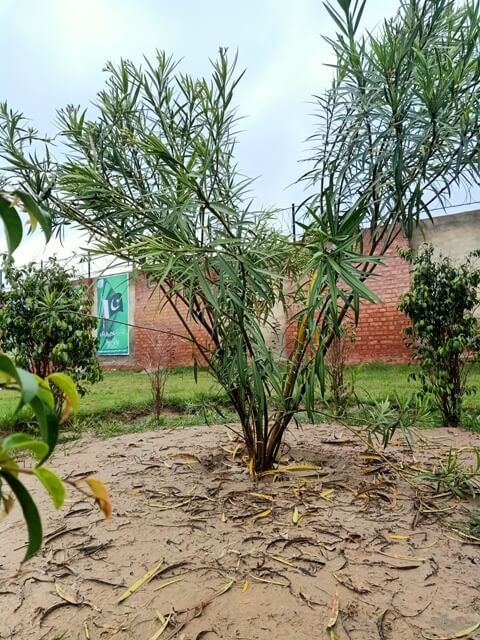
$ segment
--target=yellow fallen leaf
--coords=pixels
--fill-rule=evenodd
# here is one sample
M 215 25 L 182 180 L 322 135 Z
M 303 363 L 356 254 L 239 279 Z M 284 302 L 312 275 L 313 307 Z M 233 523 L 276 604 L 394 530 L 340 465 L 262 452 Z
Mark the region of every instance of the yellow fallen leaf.
M 444 636 L 429 636 L 422 632 L 422 636 L 427 640 L 456 640 L 462 638 L 471 634 L 475 631 L 480 627 L 480 620 L 479 622 L 467 628 L 465 628 L 457 632 L 452 635 Z
M 235 459 L 239 451 L 243 448 L 243 444 L 242 443 L 238 443 L 232 452 L 232 460 L 236 460 Z
M 249 495 L 263 500 L 269 501 L 273 501 L 273 497 L 266 494 L 254 492 L 250 492 Z
M 80 605 L 81 603 L 78 599 L 71 595 L 65 592 L 62 588 L 58 583 L 55 583 L 55 589 L 57 594 L 61 599 L 70 604 L 75 605 Z
M 410 539 L 410 535 L 392 534 L 388 536 L 391 540 L 398 541 L 407 541 Z
M 118 598 L 117 605 L 129 597 L 141 587 L 155 577 L 163 564 L 163 559 L 157 563 L 141 578 L 137 581 Z
M 224 594 L 228 591 L 229 591 L 235 582 L 235 579 L 233 579 L 222 588 L 214 594 L 214 597 L 217 597 Z
M 188 504 L 192 501 L 191 500 L 190 498 L 188 499 L 183 501 L 172 505 L 166 505 L 158 503 L 149 503 L 150 505 L 151 506 L 156 508 L 162 511 L 164 510 L 168 510 L 175 509 Z
M 159 629 L 149 640 L 158 640 L 163 633 L 167 627 L 170 621 L 171 613 L 164 618 L 160 628 Z
M 87 622 L 84 622 L 84 632 L 85 638 L 86 640 L 90 640 L 90 636 L 89 629 Z
M 256 581 L 268 584 L 271 584 L 276 585 L 282 587 L 286 587 L 289 585 L 280 582 L 278 581 L 262 578 L 253 574 L 248 574 Z
M 321 498 L 327 500 L 331 500 L 333 497 L 335 490 L 332 488 L 328 489 L 326 489 L 320 492 L 320 494 L 319 494 Z
M 306 464 L 304 465 L 294 465 L 280 466 L 275 469 L 262 472 L 259 476 L 272 475 L 276 475 L 280 473 L 286 473 L 304 471 L 321 471 L 321 467 L 314 465 L 310 465 Z
M 297 525 L 301 518 L 300 514 L 296 505 L 294 507 L 292 515 L 292 520 L 293 524 Z
M 327 623 L 327 630 L 331 639 L 334 640 L 335 636 L 334 628 L 335 628 L 338 619 L 339 609 L 339 595 L 337 591 L 332 601 L 331 608 L 330 617 Z
M 107 519 L 111 517 L 112 511 L 112 504 L 107 490 L 104 484 L 99 480 L 90 476 L 86 481 L 90 488 L 97 504 Z
M 227 523 L 227 518 L 224 512 L 222 512 L 221 517 L 221 521 L 225 523 L 226 521 Z
M 270 508 L 256 514 L 252 519 L 253 522 L 256 522 L 257 520 L 265 518 L 269 516 L 272 512 L 273 511 L 272 508 Z
M 248 580 L 245 580 L 242 587 L 242 592 L 245 593 L 248 589 L 250 584 Z
M 282 556 L 272 556 L 272 559 L 276 560 L 276 561 L 288 566 L 295 568 L 296 568 L 296 564 L 295 566 L 293 563 L 286 559 L 281 557 Z
M 177 577 L 163 583 L 154 589 L 154 591 L 157 591 L 183 580 L 183 577 Z

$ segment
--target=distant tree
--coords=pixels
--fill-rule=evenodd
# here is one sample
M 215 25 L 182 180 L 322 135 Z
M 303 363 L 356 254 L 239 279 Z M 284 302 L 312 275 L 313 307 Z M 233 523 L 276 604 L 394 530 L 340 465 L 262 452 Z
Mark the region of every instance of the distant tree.
M 460 423 L 463 397 L 475 390 L 467 384 L 471 364 L 477 360 L 480 354 L 480 337 L 478 321 L 474 314 L 480 304 L 480 270 L 469 257 L 463 264 L 456 265 L 447 257 L 435 259 L 433 245 L 428 245 L 416 257 L 410 252 L 403 252 L 403 256 L 412 266 L 412 282 L 410 291 L 403 295 L 399 307 L 408 317 L 411 323 L 405 330 L 406 338 L 420 366 L 419 372 L 411 375 L 420 382 L 420 394 L 434 399 L 443 416 L 445 425 L 455 427 Z
M 96 321 L 92 314 L 92 298 L 87 286 L 71 272 L 65 269 L 54 259 L 43 262 L 42 266 L 31 264 L 18 268 L 8 258 L 4 265 L 4 282 L 0 290 L 0 342 L 2 350 L 11 355 L 15 364 L 43 378 L 54 372 L 61 371 L 68 374 L 75 382 L 80 393 L 85 393 L 87 384 L 99 381 L 103 377 L 96 354 L 97 342 L 95 335 Z

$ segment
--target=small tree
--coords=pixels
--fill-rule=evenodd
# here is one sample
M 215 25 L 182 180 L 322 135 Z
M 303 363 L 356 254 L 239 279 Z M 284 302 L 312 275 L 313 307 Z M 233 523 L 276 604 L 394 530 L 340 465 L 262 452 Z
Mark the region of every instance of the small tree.
M 162 53 L 140 65 L 127 61 L 107 65 L 108 80 L 96 100 L 94 113 L 71 105 L 58 112 L 56 141 L 45 139 L 19 114 L 0 103 L 0 152 L 10 184 L 38 197 L 56 221 L 74 224 L 90 233 L 97 250 L 131 262 L 155 283 L 183 326 L 186 339 L 225 390 L 239 417 L 252 471 L 268 470 L 278 459 L 284 435 L 296 412 L 305 407 L 313 417 L 319 388 L 325 390 L 325 356 L 349 312 L 357 323 L 362 299 L 376 300 L 365 282 L 402 229 L 408 238 L 422 213 L 429 213 L 429 206 L 449 193 L 450 185 L 478 180 L 478 131 L 480 59 L 477 54 L 480 35 L 477 4 L 472 0 L 458 7 L 449 0 L 411 0 L 402 3 L 398 15 L 367 36 L 358 32 L 365 1 L 341 0 L 325 4 L 339 31 L 331 43 L 336 57 L 334 82 L 325 95 L 315 98 L 318 108 L 308 172 L 302 177 L 309 188 L 303 238 L 295 245 L 276 231 L 269 211 L 255 211 L 250 197 L 251 182 L 239 171 L 235 157 L 239 124 L 234 95 L 241 76 L 222 49 L 207 79 L 178 72 L 177 63 Z M 295 282 L 296 332 L 293 348 L 279 367 L 262 332 L 273 308 L 282 298 L 287 278 Z M 369 242 L 363 243 L 366 226 Z M 199 328 L 208 340 L 199 339 Z
M 446 426 L 459 426 L 463 396 L 473 390 L 467 384 L 467 377 L 470 366 L 480 353 L 480 339 L 478 323 L 474 313 L 479 304 L 480 269 L 473 264 L 470 256 L 464 263 L 457 266 L 447 257 L 435 259 L 432 245 L 427 245 L 416 257 L 409 251 L 402 252 L 404 258 L 413 266 L 413 277 L 410 291 L 402 296 L 399 308 L 410 318 L 411 326 L 405 329 L 406 339 L 411 346 L 420 365 L 420 372 L 411 375 L 421 383 L 421 395 L 433 397 L 441 411 Z
M 5 263 L 5 284 L 0 291 L 0 340 L 2 349 L 11 355 L 17 365 L 43 378 L 54 372 L 61 371 L 70 375 L 77 385 L 79 392 L 84 395 L 86 388 L 85 383 L 95 383 L 101 379 L 102 373 L 96 354 L 97 340 L 94 334 L 97 322 L 91 313 L 92 300 L 86 284 L 75 279 L 75 275 L 62 267 L 56 259 L 51 259 L 40 268 L 32 264 L 17 269 L 9 259 Z

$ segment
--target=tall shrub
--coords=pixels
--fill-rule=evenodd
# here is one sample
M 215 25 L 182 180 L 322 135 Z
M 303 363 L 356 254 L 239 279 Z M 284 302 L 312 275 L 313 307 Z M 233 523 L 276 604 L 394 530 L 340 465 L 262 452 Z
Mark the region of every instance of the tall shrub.
M 402 296 L 399 307 L 408 317 L 411 323 L 405 330 L 406 339 L 412 349 L 420 368 L 412 377 L 420 382 L 422 395 L 432 397 L 442 413 L 445 425 L 455 427 L 460 423 L 463 397 L 474 389 L 467 384 L 467 378 L 470 367 L 480 354 L 480 337 L 478 321 L 474 314 L 480 304 L 480 268 L 469 258 L 463 263 L 458 265 L 446 256 L 435 259 L 433 245 L 428 245 L 416 256 L 407 251 L 402 254 L 412 266 L 412 282 L 410 291 Z
M 303 237 L 297 245 L 276 231 L 269 211 L 255 211 L 250 197 L 251 182 L 238 170 L 235 155 L 239 122 L 233 96 L 242 76 L 221 49 L 209 78 L 194 78 L 178 70 L 177 63 L 163 53 L 141 66 L 128 61 L 107 65 L 108 81 L 97 97 L 95 114 L 70 106 L 59 111 L 59 137 L 68 153 L 58 157 L 54 147 L 4 104 L 0 111 L 0 152 L 7 165 L 8 179 L 40 197 L 58 222 L 67 220 L 89 231 L 99 250 L 130 260 L 155 282 L 184 325 L 184 334 L 227 393 L 239 417 L 252 470 L 262 471 L 275 463 L 285 431 L 300 406 L 313 413 L 317 394 L 325 385 L 325 355 L 349 309 L 357 322 L 361 299 L 376 300 L 365 282 L 379 261 L 375 255 L 385 253 L 402 227 L 408 237 L 421 212 L 458 180 L 472 181 L 478 174 L 478 92 L 473 91 L 480 75 L 478 6 L 472 2 L 458 8 L 445 0 L 411 0 L 402 4 L 399 14 L 370 36 L 358 34 L 365 2 L 340 1 L 326 5 L 339 30 L 332 44 L 337 60 L 333 86 L 319 98 L 310 167 L 304 177 L 309 188 Z M 261 331 L 282 294 L 287 277 L 296 282 L 296 339 L 284 366 L 278 367 Z M 184 315 L 185 308 L 193 322 L 206 330 L 207 342 L 201 342 Z M 364 249 L 362 229 L 369 227 L 371 243 Z M 38 148 L 45 145 L 43 158 Z

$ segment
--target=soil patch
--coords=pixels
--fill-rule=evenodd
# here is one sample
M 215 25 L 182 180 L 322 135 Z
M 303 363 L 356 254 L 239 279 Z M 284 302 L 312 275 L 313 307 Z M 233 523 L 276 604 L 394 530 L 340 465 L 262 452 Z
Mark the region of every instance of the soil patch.
M 64 477 L 79 478 L 85 472 L 100 477 L 110 488 L 115 514 L 106 524 L 97 509 L 74 494 L 64 509 L 55 513 L 40 490 L 35 491 L 44 517 L 45 543 L 41 554 L 19 569 L 26 539 L 18 508 L 1 524 L 0 585 L 1 638 L 86 640 L 153 640 L 180 639 L 311 640 L 315 638 L 405 640 L 442 636 L 480 638 L 480 596 L 479 591 L 480 547 L 445 525 L 444 518 L 462 520 L 464 510 L 473 508 L 476 502 L 433 499 L 371 453 L 343 427 L 323 424 L 290 431 L 283 463 L 318 465 L 322 470 L 270 475 L 253 484 L 240 460 L 241 452 L 230 431 L 220 426 L 127 435 L 107 440 L 83 440 L 61 446 L 51 465 Z M 427 468 L 433 459 L 446 454 L 451 446 L 480 446 L 477 434 L 444 429 L 424 432 L 413 453 L 402 441 L 386 451 L 398 468 Z M 153 577 L 119 603 L 120 596 L 151 569 Z M 332 636 L 327 629 L 331 617 L 335 618 L 338 593 L 338 618 Z

